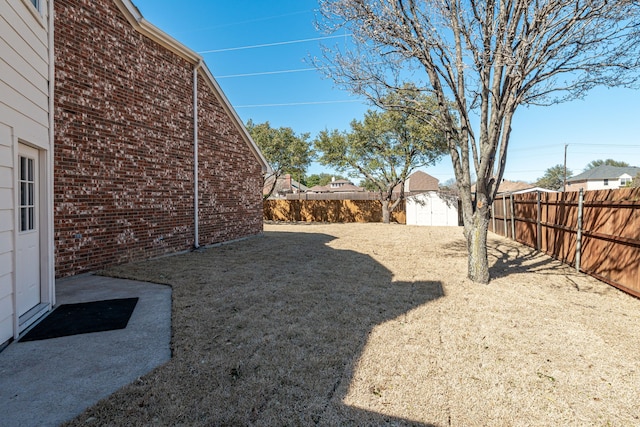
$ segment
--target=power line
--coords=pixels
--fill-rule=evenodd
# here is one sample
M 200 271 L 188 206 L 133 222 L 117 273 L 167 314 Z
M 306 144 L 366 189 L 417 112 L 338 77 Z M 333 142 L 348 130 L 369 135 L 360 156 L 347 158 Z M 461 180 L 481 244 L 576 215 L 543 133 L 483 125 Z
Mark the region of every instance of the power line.
M 279 103 L 269 104 L 260 104 L 242 105 L 234 106 L 235 109 L 242 108 L 276 107 L 287 106 L 312 105 L 328 104 L 345 103 L 364 102 L 361 100 L 337 100 L 335 101 L 327 101 L 305 102 Z
M 220 79 L 240 77 L 258 76 L 265 75 L 272 75 L 279 74 L 292 73 L 299 72 L 314 71 L 318 70 L 318 68 L 304 68 L 302 69 L 293 69 L 273 71 L 259 72 L 228 75 L 220 76 L 216 76 L 216 79 Z
M 253 23 L 271 20 L 279 18 L 303 14 L 313 12 L 313 9 L 303 10 L 284 14 L 276 15 L 269 16 L 246 20 L 233 22 L 229 22 L 222 24 L 194 29 L 190 29 L 189 31 L 180 31 L 175 34 L 186 34 L 196 32 L 207 31 L 207 30 L 224 28 Z
M 570 143 L 569 146 L 594 146 L 615 147 L 640 147 L 640 145 L 636 144 L 611 144 L 603 143 L 599 144 L 595 143 L 596 144 L 588 143 Z
M 294 40 L 279 42 L 263 44 L 229 48 L 218 49 L 196 52 L 202 54 L 214 53 L 232 51 L 259 48 L 268 47 L 291 44 L 302 43 L 314 41 L 337 38 L 350 37 L 352 34 L 346 34 L 340 35 L 327 36 L 305 39 Z

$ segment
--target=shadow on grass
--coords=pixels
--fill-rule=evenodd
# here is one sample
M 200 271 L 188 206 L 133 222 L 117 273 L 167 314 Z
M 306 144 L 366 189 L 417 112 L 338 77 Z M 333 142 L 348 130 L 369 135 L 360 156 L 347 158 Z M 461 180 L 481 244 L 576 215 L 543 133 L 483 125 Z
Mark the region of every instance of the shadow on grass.
M 372 329 L 421 305 L 444 296 L 441 282 L 397 282 L 390 271 L 370 257 L 354 251 L 334 249 L 327 245 L 335 238 L 325 234 L 269 232 L 263 237 L 189 254 L 115 268 L 107 273 L 115 276 L 169 284 L 173 287 L 172 342 L 173 358 L 168 364 L 147 375 L 89 410 L 72 422 L 76 425 L 96 424 L 229 425 L 432 425 L 392 417 L 352 407 L 343 403 L 357 363 Z
M 497 279 L 507 277 L 513 274 L 532 273 L 553 275 L 558 274 L 559 261 L 555 260 L 550 256 L 520 243 L 504 238 L 498 240 L 489 235 L 488 242 L 489 270 L 491 279 Z M 445 253 L 450 253 L 454 256 L 462 256 L 467 257 L 468 251 L 464 240 L 448 243 L 440 249 Z M 571 274 L 573 271 L 567 268 L 566 274 Z
M 512 274 L 530 273 L 545 274 L 557 274 L 558 264 L 550 257 L 533 249 L 516 242 L 510 241 L 503 241 L 498 244 L 494 243 L 489 243 L 490 269 L 490 274 L 492 278 L 499 278 L 506 277 Z

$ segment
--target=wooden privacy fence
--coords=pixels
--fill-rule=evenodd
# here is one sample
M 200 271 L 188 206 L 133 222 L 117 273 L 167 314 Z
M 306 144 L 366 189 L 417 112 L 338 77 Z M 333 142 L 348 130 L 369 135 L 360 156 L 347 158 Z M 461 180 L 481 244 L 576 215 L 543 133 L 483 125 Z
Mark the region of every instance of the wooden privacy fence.
M 340 223 L 351 222 L 382 222 L 382 210 L 380 201 L 364 200 L 266 200 L 263 204 L 263 216 L 264 220 L 285 221 L 322 222 Z M 406 224 L 405 204 L 403 199 L 391 214 L 391 222 Z
M 489 229 L 496 233 L 513 239 L 548 254 L 561 261 L 635 296 L 640 298 L 640 188 L 581 192 L 548 193 L 536 192 L 498 197 L 493 204 Z

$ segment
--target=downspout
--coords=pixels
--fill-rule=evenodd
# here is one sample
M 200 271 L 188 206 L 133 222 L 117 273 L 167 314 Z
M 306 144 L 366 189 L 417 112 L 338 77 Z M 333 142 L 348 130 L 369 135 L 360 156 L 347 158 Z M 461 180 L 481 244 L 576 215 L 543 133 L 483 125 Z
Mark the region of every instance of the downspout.
M 47 190 L 48 194 L 47 199 L 48 205 L 47 209 L 49 213 L 47 218 L 48 226 L 47 238 L 48 252 L 47 256 L 48 260 L 48 279 L 49 301 L 52 308 L 56 303 L 55 281 L 54 232 L 54 183 L 54 161 L 55 139 L 54 125 L 55 121 L 55 105 L 54 101 L 55 89 L 55 68 L 54 23 L 54 0 L 47 1 L 48 11 L 48 59 L 49 101 L 48 105 L 49 111 L 49 138 L 47 174 L 48 175 L 47 186 Z
M 194 150 L 194 248 L 200 248 L 199 241 L 199 197 L 198 158 L 199 160 L 198 151 L 198 71 L 202 64 L 202 59 L 199 62 L 195 64 L 193 72 L 193 108 Z

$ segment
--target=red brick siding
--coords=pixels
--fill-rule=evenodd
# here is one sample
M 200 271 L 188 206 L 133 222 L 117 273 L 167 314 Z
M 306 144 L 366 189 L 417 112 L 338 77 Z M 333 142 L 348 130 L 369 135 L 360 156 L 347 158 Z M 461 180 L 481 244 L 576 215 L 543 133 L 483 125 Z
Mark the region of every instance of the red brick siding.
M 200 77 L 198 85 L 199 131 L 199 220 L 200 244 L 203 245 L 231 240 L 249 234 L 257 234 L 262 232 L 262 178 L 261 167 L 236 129 L 228 118 L 223 108 L 204 80 Z
M 125 19 L 112 1 L 55 0 L 55 45 L 56 76 L 55 99 L 54 229 L 57 277 L 65 276 L 190 248 L 194 245 L 193 114 L 193 66 L 172 52 L 138 33 Z M 259 167 L 229 119 L 217 104 L 214 110 L 215 121 L 202 128 L 212 130 L 211 140 L 216 150 L 203 149 L 210 141 L 203 136 L 201 164 L 215 163 L 223 179 L 239 179 L 235 186 L 251 192 L 260 176 Z M 242 216 L 254 214 L 252 197 L 241 193 L 214 195 L 225 203 L 209 205 L 211 235 L 202 233 L 201 243 L 233 239 L 260 232 L 255 219 L 261 219 L 261 212 L 248 219 Z M 217 192 L 224 186 L 205 182 L 201 183 L 201 191 L 213 187 Z M 216 156 L 211 161 L 203 156 Z

